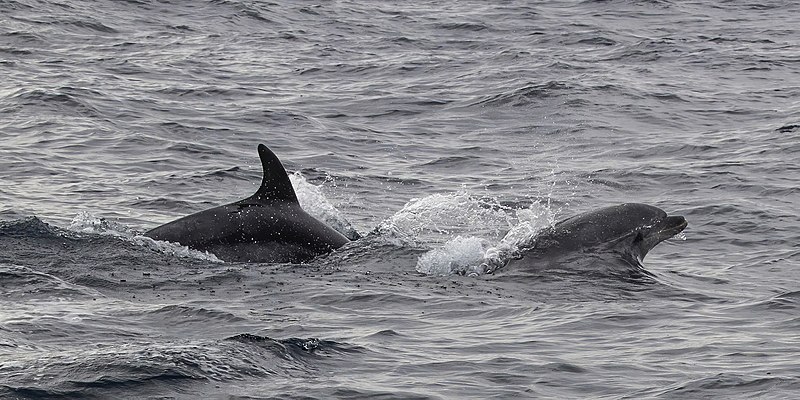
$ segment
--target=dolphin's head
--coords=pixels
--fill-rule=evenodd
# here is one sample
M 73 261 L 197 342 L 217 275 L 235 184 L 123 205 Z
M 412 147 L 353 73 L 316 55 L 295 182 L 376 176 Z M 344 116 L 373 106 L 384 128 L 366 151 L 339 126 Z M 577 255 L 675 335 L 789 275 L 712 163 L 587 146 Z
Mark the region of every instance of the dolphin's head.
M 631 203 L 633 204 L 623 204 L 619 206 L 626 215 L 630 218 L 621 225 L 628 224 L 629 233 L 623 237 L 619 244 L 628 245 L 640 260 L 644 258 L 650 250 L 663 241 L 668 239 L 680 233 L 689 225 L 683 216 L 670 216 L 665 212 L 659 208 L 643 204 Z
M 552 237 L 558 243 L 557 247 L 564 249 L 568 248 L 597 249 L 612 249 L 629 253 L 641 260 L 646 256 L 649 251 L 661 242 L 678 234 L 687 226 L 687 222 L 683 216 L 670 216 L 662 210 L 656 207 L 644 204 L 632 203 L 625 203 L 592 211 L 569 218 L 558 223 L 553 228 Z

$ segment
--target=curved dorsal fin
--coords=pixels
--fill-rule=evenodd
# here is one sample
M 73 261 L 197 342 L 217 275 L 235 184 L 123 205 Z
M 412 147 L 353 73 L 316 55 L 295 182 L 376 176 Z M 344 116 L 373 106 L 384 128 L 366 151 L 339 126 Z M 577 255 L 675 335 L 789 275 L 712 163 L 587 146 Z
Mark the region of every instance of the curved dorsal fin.
M 268 202 L 281 201 L 293 203 L 298 203 L 298 200 L 290 180 L 283 166 L 275 154 L 263 144 L 258 144 L 258 152 L 262 163 L 263 171 L 263 179 L 260 187 L 257 191 L 251 198 L 262 202 Z

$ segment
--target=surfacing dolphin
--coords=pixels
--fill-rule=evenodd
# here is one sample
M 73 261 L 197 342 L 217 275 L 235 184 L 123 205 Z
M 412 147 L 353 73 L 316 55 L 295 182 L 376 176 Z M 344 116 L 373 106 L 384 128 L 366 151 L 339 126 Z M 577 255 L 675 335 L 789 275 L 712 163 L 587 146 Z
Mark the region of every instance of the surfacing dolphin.
M 196 250 L 209 251 L 224 261 L 247 262 L 283 262 L 300 263 L 330 252 L 349 242 L 346 237 L 308 214 L 301 208 L 287 173 L 276 155 L 263 144 L 259 144 L 258 151 L 263 166 L 263 178 L 260 188 L 251 197 L 229 204 L 213 208 L 187 216 L 148 231 L 144 234 L 152 239 L 179 243 Z
M 686 228 L 687 222 L 683 216 L 668 216 L 666 212 L 656 207 L 644 204 L 627 203 L 591 211 L 568 218 L 559 222 L 535 236 L 528 246 L 521 248 L 516 258 L 511 260 L 507 266 L 535 269 L 543 269 L 563 264 L 565 259 L 581 253 L 617 253 L 630 262 L 641 262 L 650 250 L 661 242 L 678 234 Z

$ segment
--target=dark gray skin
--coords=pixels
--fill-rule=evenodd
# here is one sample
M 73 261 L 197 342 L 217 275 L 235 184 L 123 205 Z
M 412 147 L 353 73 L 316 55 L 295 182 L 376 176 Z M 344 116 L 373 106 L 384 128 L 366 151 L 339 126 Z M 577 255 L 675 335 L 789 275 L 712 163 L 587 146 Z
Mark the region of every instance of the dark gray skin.
M 175 242 L 196 250 L 209 251 L 224 261 L 277 263 L 282 262 L 301 263 L 339 248 L 350 241 L 343 235 L 306 213 L 300 206 L 286 171 L 276 156 L 265 145 L 259 144 L 258 149 L 264 173 L 261 186 L 254 195 L 239 201 L 192 214 L 148 231 L 144 235 L 157 240 Z
M 551 267 L 562 259 L 576 253 L 598 253 L 611 252 L 618 253 L 630 261 L 641 261 L 657 244 L 678 234 L 686 228 L 687 222 L 683 216 L 668 216 L 666 212 L 656 207 L 644 204 L 628 203 L 595 210 L 577 215 L 561 221 L 534 237 L 529 246 L 520 249 L 519 256 L 515 259 L 510 261 L 508 266 L 538 269 Z

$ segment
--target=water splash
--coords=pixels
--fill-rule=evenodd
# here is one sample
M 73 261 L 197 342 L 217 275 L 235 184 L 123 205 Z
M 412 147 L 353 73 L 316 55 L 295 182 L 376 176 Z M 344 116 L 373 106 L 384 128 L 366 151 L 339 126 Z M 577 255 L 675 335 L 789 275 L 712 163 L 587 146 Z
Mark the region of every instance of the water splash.
M 419 257 L 416 267 L 417 271 L 424 274 L 442 276 L 456 273 L 462 275 L 467 274 L 478 273 L 475 269 L 484 260 L 488 245 L 487 241 L 483 239 L 475 237 L 464 237 L 459 236 L 447 242 L 439 248 L 431 250 Z
M 398 246 L 421 246 L 439 245 L 417 258 L 416 271 L 431 275 L 480 275 L 492 272 L 501 267 L 524 246 L 529 244 L 541 229 L 554 224 L 555 218 L 549 203 L 534 203 L 527 208 L 515 209 L 501 205 L 495 200 L 472 196 L 465 189 L 454 193 L 436 194 L 409 201 L 400 211 L 380 224 L 373 233 Z
M 137 232 L 123 224 L 105 219 L 105 218 L 94 215 L 86 211 L 82 211 L 73 218 L 70 225 L 67 229 L 74 232 L 83 233 L 115 236 L 120 237 L 133 235 Z
M 180 244 L 162 241 L 157 241 L 153 239 L 142 235 L 135 230 L 123 224 L 105 219 L 84 210 L 74 217 L 70 225 L 67 229 L 77 233 L 111 236 L 163 253 L 183 258 L 191 258 L 214 262 L 223 262 L 212 253 L 194 250 Z
M 128 240 L 137 245 L 166 254 L 182 258 L 191 258 L 214 262 L 222 263 L 223 261 L 216 257 L 214 254 L 207 251 L 203 251 L 195 250 L 177 243 L 162 241 L 158 241 L 146 236 L 136 235 L 128 239 Z
M 320 187 L 310 183 L 304 178 L 300 172 L 295 172 L 289 176 L 298 198 L 299 203 L 304 210 L 314 217 L 327 224 L 350 240 L 355 240 L 361 237 L 351 224 L 328 200 L 323 193 Z
M 448 241 L 441 246 L 433 249 L 419 257 L 416 267 L 417 272 L 433 275 L 445 275 L 456 274 L 474 276 L 492 273 L 506 264 L 509 259 L 518 255 L 521 248 L 528 246 L 535 238 L 537 233 L 546 227 L 553 225 L 555 221 L 555 217 L 548 204 L 535 203 L 527 208 L 515 210 L 506 210 L 507 220 L 512 220 L 516 222 L 496 244 L 492 245 L 490 239 L 471 236 L 467 237 L 458 236 Z
M 389 241 L 396 241 L 402 244 L 441 243 L 453 235 L 468 232 L 491 237 L 498 237 L 514 224 L 508 213 L 510 209 L 501 205 L 495 200 L 475 197 L 463 190 L 455 193 L 435 194 L 419 199 L 412 199 L 399 211 L 389 218 L 385 220 L 375 229 L 373 233 L 380 235 Z

